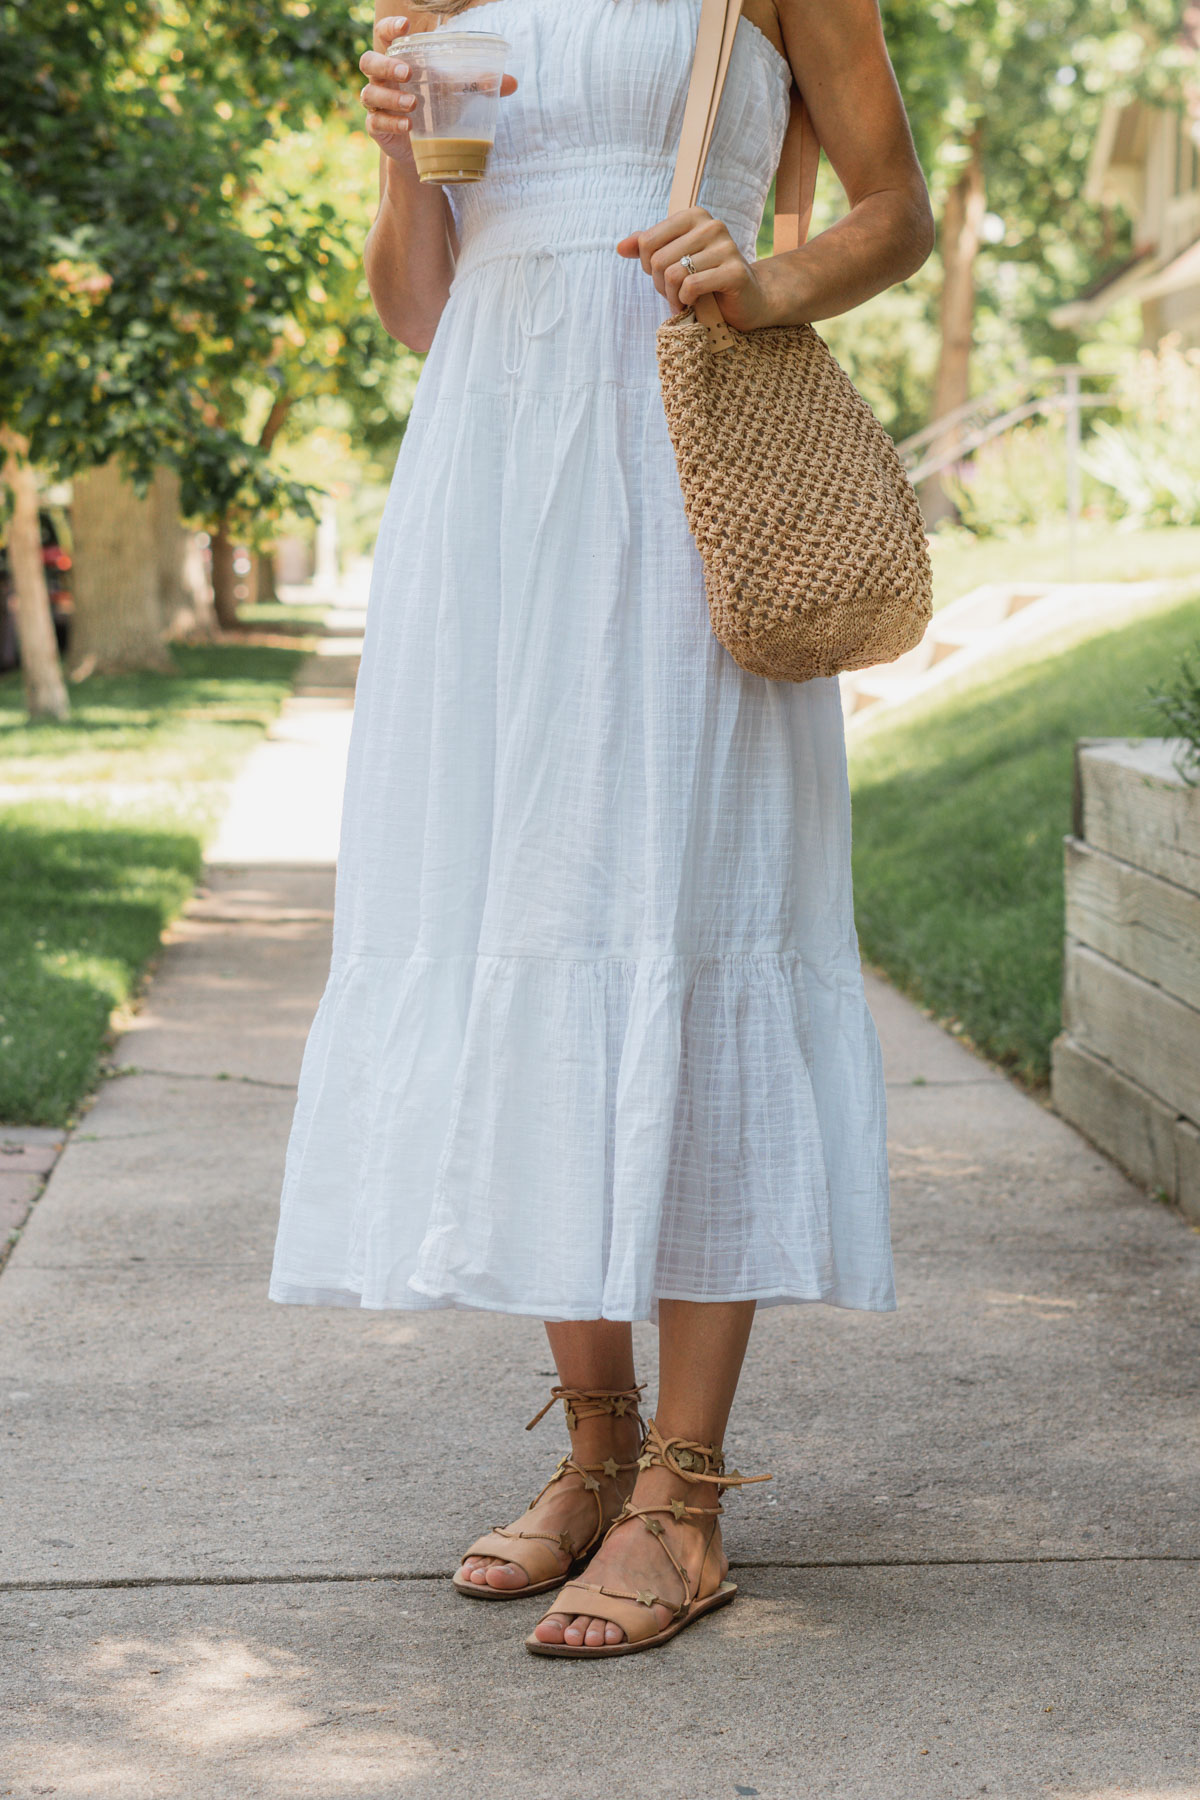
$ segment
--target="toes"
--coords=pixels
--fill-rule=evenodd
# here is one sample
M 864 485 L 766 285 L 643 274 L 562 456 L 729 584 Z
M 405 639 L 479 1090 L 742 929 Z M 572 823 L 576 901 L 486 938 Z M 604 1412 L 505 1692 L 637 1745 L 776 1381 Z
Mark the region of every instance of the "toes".
M 600 1619 L 593 1619 L 588 1623 L 584 1638 L 584 1643 L 589 1646 L 594 1647 L 602 1646 L 606 1641 L 606 1622 Z
M 477 1586 L 487 1585 L 503 1589 L 512 1590 L 529 1585 L 527 1571 L 512 1563 L 501 1563 L 496 1560 L 477 1556 L 468 1558 L 461 1564 L 465 1577 Z
M 534 1635 L 541 1643 L 558 1644 L 564 1642 L 564 1630 L 569 1622 L 568 1615 L 551 1614 L 539 1622 L 535 1628 Z
M 606 1622 L 605 1627 L 604 1641 L 608 1644 L 615 1644 L 625 1641 L 625 1633 L 620 1626 L 612 1622 Z
M 528 1585 L 528 1576 L 525 1570 L 512 1563 L 492 1563 L 485 1569 L 485 1579 L 490 1586 L 510 1590 Z
M 563 1636 L 566 1643 L 577 1646 L 583 1644 L 586 1631 L 591 1621 L 587 1616 L 578 1616 L 565 1626 Z

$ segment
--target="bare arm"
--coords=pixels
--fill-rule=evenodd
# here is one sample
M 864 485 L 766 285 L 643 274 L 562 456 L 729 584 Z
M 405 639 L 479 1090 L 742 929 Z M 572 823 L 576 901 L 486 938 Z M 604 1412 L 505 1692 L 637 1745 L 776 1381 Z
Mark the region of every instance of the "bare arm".
M 851 205 L 844 217 L 801 249 L 747 264 L 725 226 L 701 208 L 691 208 L 621 241 L 619 253 L 637 257 L 674 308 L 688 305 L 703 292 L 714 292 L 727 320 L 738 329 L 814 321 L 840 314 L 917 271 L 933 247 L 933 222 L 928 196 L 883 38 L 877 0 L 842 0 L 833 8 L 824 0 L 776 0 L 768 15 L 768 0 L 760 0 L 745 11 L 786 53 L 808 105 L 814 126 Z M 687 252 L 698 270 L 689 276 L 678 259 Z
M 400 16 L 392 11 L 396 0 L 377 0 L 373 49 L 362 56 L 359 67 L 368 80 L 360 98 L 367 111 L 367 131 L 380 149 L 380 206 L 364 246 L 364 265 L 374 305 L 385 331 L 414 351 L 428 350 L 449 293 L 457 249 L 451 212 L 442 186 L 420 183 L 410 149 L 408 113 L 414 102 L 406 87 L 409 71 L 404 59 L 386 55 L 387 45 L 409 30 L 433 29 L 437 16 L 413 11 Z M 500 93 L 515 91 L 515 79 L 505 76 Z
M 762 272 L 770 309 L 790 322 L 818 320 L 844 312 L 919 270 L 933 248 L 934 228 L 928 194 L 885 43 L 876 0 L 844 0 L 835 8 L 819 0 L 776 0 L 785 48 L 825 153 L 847 196 L 850 211 L 802 249 L 765 260 Z

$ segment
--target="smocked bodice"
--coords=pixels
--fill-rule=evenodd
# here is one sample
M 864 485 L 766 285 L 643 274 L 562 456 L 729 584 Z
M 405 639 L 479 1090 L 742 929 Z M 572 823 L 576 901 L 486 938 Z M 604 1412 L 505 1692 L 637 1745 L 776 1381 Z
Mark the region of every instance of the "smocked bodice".
M 500 32 L 512 46 L 507 66 L 520 83 L 516 93 L 501 101 L 496 145 L 484 180 L 449 190 L 460 238 L 460 274 L 479 261 L 551 245 L 557 252 L 602 245 L 656 222 L 666 211 L 698 23 L 700 0 L 492 0 L 450 21 L 456 27 Z M 743 19 L 739 27 L 700 199 L 727 224 L 744 254 L 751 256 L 786 122 L 790 72 L 785 61 L 758 29 Z

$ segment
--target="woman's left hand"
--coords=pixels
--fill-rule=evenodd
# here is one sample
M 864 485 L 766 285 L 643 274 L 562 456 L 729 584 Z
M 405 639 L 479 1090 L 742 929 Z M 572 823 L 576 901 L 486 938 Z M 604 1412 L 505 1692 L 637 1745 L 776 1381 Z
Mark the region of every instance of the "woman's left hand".
M 726 226 L 698 205 L 676 213 L 648 229 L 623 238 L 616 247 L 619 255 L 638 259 L 674 312 L 691 305 L 702 293 L 714 293 L 721 311 L 729 325 L 743 332 L 771 323 L 765 296 L 754 266 L 743 257 Z M 694 261 L 696 273 L 690 275 L 680 260 L 686 253 Z

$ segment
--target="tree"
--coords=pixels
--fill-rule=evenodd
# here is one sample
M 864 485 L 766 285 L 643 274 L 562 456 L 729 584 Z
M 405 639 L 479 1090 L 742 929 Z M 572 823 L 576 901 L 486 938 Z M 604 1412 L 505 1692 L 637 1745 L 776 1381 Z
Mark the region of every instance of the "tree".
M 159 591 L 159 563 L 153 490 L 141 495 L 124 474 L 117 459 L 112 457 L 106 464 L 76 475 L 72 510 L 74 595 L 75 607 L 71 646 L 73 671 L 77 677 L 93 672 L 116 673 L 140 669 L 167 670 L 171 665 L 165 646 Z
M 1082 198 L 1086 168 L 1104 100 L 1131 83 L 1155 80 L 1176 19 L 1175 0 L 885 0 L 884 13 L 893 55 L 940 217 L 939 358 L 933 393 L 933 417 L 943 416 L 969 399 L 983 253 L 1017 274 L 994 307 L 1015 316 L 1027 341 L 1062 352 L 1071 344 L 1044 325 L 1047 311 L 1111 262 L 1114 247 L 1100 212 Z
M 52 13 L 0 0 L 0 414 L 35 462 L 60 476 L 104 467 L 114 458 L 142 489 L 162 464 L 177 470 L 184 511 L 216 520 L 306 508 L 307 493 L 271 470 L 269 445 L 242 430 L 247 371 L 269 371 L 289 328 L 303 331 L 316 303 L 310 294 L 344 227 L 332 214 L 292 213 L 293 194 L 280 203 L 260 189 L 262 161 L 283 121 L 298 123 L 345 100 L 344 83 L 364 27 L 329 2 L 206 0 L 187 8 L 173 0 L 76 0 Z
M 69 702 L 61 668 L 43 561 L 37 478 L 28 458 L 28 445 L 9 427 L 0 427 L 0 446 L 4 453 L 4 480 L 11 495 L 8 540 L 10 573 L 16 605 L 16 620 L 27 709 L 32 719 L 48 717 L 63 721 L 69 714 Z
M 188 636 L 212 637 L 216 623 L 211 593 L 204 570 L 195 533 L 185 528 L 181 515 L 180 482 L 177 470 L 160 465 L 155 472 L 150 492 L 157 565 L 157 591 L 162 629 L 168 638 Z

